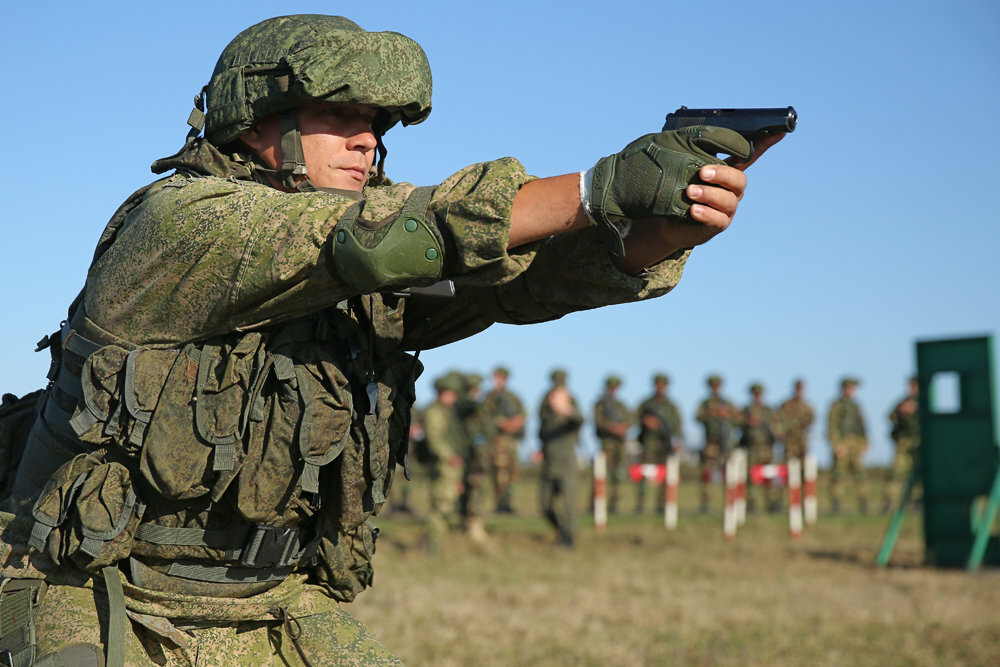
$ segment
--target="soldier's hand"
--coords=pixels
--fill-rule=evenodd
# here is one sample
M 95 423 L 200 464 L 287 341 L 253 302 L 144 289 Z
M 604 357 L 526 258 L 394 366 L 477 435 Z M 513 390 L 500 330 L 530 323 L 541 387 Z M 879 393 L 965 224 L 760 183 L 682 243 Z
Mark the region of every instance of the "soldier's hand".
M 715 226 L 724 218 L 726 227 L 746 186 L 741 169 L 728 166 L 715 155 L 722 153 L 745 160 L 750 157 L 751 147 L 747 140 L 732 130 L 708 126 L 694 126 L 644 136 L 630 143 L 622 152 L 600 159 L 592 171 L 589 210 L 602 232 L 602 238 L 613 254 L 621 256 L 625 254 L 624 240 L 633 221 L 654 218 L 694 221 Z

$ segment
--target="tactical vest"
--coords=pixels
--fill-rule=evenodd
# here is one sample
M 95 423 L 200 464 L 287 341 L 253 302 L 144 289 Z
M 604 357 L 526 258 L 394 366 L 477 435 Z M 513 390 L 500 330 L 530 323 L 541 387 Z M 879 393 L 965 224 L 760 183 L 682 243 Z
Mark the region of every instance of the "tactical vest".
M 34 503 L 19 510 L 33 520 L 30 546 L 45 552 L 57 565 L 71 563 L 93 574 L 127 559 L 129 580 L 141 587 L 198 595 L 243 597 L 269 589 L 297 569 L 305 570 L 337 600 L 348 601 L 371 582 L 375 535 L 368 522 L 385 501 L 396 463 L 405 464 L 408 420 L 419 363 L 400 349 L 403 303 L 377 294 L 353 299 L 314 315 L 259 331 L 235 333 L 174 348 L 139 347 L 117 338 L 89 319 L 79 298 L 67 323 L 40 344 L 53 352 L 49 380 L 14 487 L 14 501 Z M 141 201 L 141 191 L 115 215 L 102 241 L 106 248 L 125 215 Z

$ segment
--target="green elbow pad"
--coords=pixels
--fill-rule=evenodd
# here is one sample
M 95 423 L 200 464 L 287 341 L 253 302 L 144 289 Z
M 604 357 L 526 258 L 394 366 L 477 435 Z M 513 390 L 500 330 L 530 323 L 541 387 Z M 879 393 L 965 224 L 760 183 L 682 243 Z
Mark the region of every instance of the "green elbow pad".
M 440 280 L 443 270 L 444 255 L 441 241 L 435 226 L 425 221 L 423 216 L 413 215 L 404 210 L 403 214 L 373 226 L 359 217 L 350 218 L 346 215 L 333 231 L 329 246 L 332 272 L 345 284 L 356 288 L 363 294 L 396 287 L 427 286 Z

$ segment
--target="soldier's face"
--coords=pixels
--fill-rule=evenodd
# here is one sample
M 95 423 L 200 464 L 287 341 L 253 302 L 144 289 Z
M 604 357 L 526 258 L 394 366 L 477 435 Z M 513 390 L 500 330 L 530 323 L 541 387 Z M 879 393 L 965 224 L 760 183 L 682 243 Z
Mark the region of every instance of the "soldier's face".
M 368 179 L 369 172 L 374 160 L 377 141 L 372 129 L 377 110 L 373 107 L 361 105 L 343 105 L 328 103 L 320 103 L 300 108 L 296 114 L 309 178 L 316 187 L 361 191 Z M 258 122 L 240 137 L 271 168 L 278 168 L 282 162 L 280 119 L 276 116 L 270 116 Z

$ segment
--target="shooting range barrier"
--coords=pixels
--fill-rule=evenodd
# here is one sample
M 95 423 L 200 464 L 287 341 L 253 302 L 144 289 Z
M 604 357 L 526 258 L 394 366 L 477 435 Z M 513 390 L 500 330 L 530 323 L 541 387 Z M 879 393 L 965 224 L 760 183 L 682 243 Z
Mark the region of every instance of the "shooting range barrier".
M 924 525 L 925 559 L 928 564 L 949 567 L 964 567 L 972 573 L 984 564 L 1000 565 L 1000 542 L 996 521 L 1000 510 L 1000 455 L 995 428 L 997 421 L 994 397 L 992 337 L 982 337 L 918 342 L 916 348 L 921 438 L 917 459 L 890 523 L 876 562 L 883 567 L 889 562 L 914 485 L 921 482 Z

